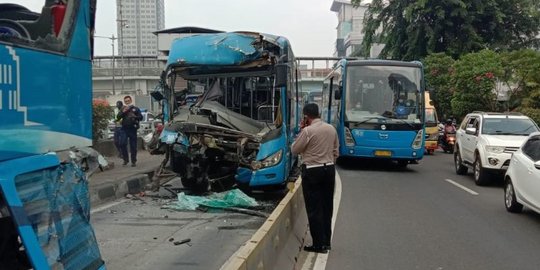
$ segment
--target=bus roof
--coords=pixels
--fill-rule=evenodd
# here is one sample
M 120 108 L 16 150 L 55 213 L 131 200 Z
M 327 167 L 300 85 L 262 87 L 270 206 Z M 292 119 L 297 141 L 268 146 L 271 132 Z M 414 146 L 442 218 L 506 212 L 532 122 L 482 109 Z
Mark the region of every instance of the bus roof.
M 176 39 L 171 46 L 167 66 L 187 67 L 200 66 L 241 66 L 245 65 L 254 66 L 268 65 L 272 63 L 271 57 L 281 54 L 286 54 L 288 47 L 288 42 L 285 38 L 268 34 L 249 32 L 230 32 L 226 33 L 203 34 Z
M 389 60 L 375 59 L 367 59 L 365 60 L 351 60 L 345 61 L 346 65 L 353 66 L 398 66 L 413 67 L 422 68 L 423 66 L 421 62 L 415 61 L 408 62 L 406 61 Z

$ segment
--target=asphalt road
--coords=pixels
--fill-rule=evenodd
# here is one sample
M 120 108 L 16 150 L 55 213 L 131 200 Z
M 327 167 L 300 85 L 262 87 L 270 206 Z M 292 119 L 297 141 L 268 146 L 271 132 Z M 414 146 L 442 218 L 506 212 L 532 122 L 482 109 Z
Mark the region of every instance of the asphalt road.
M 462 176 L 456 175 L 453 168 L 452 155 L 436 152 L 434 156 L 426 156 L 419 165 L 413 165 L 404 170 L 398 168 L 392 164 L 354 160 L 350 160 L 338 169 L 342 182 L 343 188 L 340 207 L 336 222 L 332 247 L 325 269 L 472 269 L 476 270 L 487 269 L 540 269 L 540 215 L 526 209 L 520 214 L 509 214 L 504 207 L 502 177 L 488 187 L 479 187 L 474 184 L 472 175 Z M 451 181 L 462 186 L 455 186 Z
M 264 222 L 266 218 L 238 213 L 234 213 L 212 210 L 207 212 L 193 211 L 175 211 L 161 208 L 170 201 L 156 198 L 136 196 L 130 199 L 122 199 L 93 210 L 91 219 L 100 247 L 101 254 L 104 259 L 108 270 L 176 269 L 195 269 L 200 270 L 219 269 L 233 253 L 237 251 L 256 231 Z M 269 209 L 260 210 L 269 214 L 280 198 L 279 194 L 265 196 L 254 196 Z M 190 239 L 189 243 L 175 245 L 175 242 L 180 242 L 185 239 Z M 161 195 L 170 194 L 162 189 Z

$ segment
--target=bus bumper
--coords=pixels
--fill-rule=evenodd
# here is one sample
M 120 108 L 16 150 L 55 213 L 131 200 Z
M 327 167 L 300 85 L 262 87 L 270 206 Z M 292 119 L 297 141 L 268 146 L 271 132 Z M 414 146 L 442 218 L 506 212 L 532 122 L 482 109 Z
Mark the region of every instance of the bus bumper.
M 346 147 L 341 149 L 340 156 L 349 157 L 356 157 L 371 158 L 380 159 L 403 160 L 419 160 L 423 158 L 424 152 L 424 148 L 417 149 L 407 148 L 388 148 L 366 147 L 355 146 L 353 147 Z
M 438 142 L 436 141 L 425 141 L 425 149 L 428 151 L 433 151 L 437 149 L 438 147 Z

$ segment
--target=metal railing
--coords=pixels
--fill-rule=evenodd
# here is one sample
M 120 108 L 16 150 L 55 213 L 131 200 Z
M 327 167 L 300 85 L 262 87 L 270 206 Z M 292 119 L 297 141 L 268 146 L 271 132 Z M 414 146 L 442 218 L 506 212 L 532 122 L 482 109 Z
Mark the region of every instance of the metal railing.
M 164 62 L 156 58 L 158 57 L 136 56 L 135 57 L 129 56 L 125 56 L 121 58 L 109 56 L 96 56 L 92 62 L 92 66 L 93 76 L 97 77 L 101 76 L 106 77 L 114 75 L 119 76 L 123 75 L 126 76 L 159 76 L 164 67 Z

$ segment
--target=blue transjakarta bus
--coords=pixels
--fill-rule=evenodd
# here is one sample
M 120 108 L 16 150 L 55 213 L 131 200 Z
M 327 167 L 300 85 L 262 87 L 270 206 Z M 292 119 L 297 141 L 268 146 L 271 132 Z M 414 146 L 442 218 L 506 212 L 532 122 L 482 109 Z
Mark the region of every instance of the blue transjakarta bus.
M 340 141 L 340 157 L 359 157 L 395 160 L 401 167 L 411 163 L 415 163 L 423 157 L 424 141 L 424 88 L 423 65 L 418 62 L 407 62 L 384 60 L 344 60 L 339 61 L 331 73 L 325 78 L 322 101 L 318 104 L 322 107 L 322 118 L 336 127 Z
M 88 189 L 88 173 L 97 168 L 97 154 L 87 147 L 92 146 L 92 83 L 91 79 L 92 35 L 94 26 L 95 0 L 68 0 L 64 1 L 42 0 L 41 12 L 34 12 L 15 1 L 0 4 L 0 269 L 105 269 L 90 221 L 90 201 Z
M 294 164 L 290 149 L 294 132 L 299 122 L 296 116 L 299 107 L 293 104 L 298 97 L 296 77 L 295 59 L 288 40 L 283 37 L 260 33 L 244 32 L 233 32 L 227 33 L 216 31 L 215 33 L 203 34 L 177 39 L 172 44 L 166 68 L 162 76 L 161 88 L 152 94 L 165 105 L 166 125 L 161 137 L 163 143 L 156 153 L 166 153 L 173 171 L 180 175 L 183 186 L 204 192 L 210 188 L 221 188 L 235 184 L 253 189 L 265 189 L 269 187 L 283 187 Z M 195 89 L 204 89 L 203 94 L 193 106 L 174 106 L 178 93 L 185 90 L 187 84 L 187 92 L 196 92 Z

